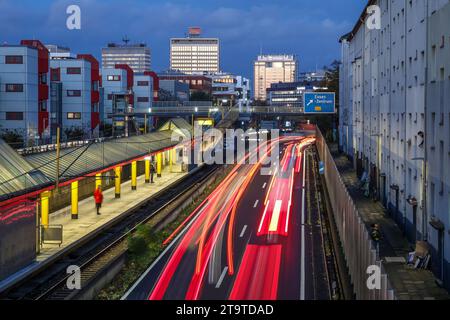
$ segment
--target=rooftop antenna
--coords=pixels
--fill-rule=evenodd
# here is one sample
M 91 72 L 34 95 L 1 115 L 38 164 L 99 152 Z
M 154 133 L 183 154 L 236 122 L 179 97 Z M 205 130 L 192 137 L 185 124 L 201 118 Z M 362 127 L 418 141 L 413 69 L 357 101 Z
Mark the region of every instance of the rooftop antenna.
M 124 45 L 128 45 L 128 44 L 130 41 L 130 39 L 125 35 L 123 39 L 121 40 L 126 44 Z

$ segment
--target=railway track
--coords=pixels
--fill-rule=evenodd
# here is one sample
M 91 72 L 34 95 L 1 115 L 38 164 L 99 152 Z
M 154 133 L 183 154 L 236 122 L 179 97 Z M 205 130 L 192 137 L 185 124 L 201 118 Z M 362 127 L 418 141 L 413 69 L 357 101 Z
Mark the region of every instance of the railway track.
M 202 168 L 156 194 L 138 208 L 125 215 L 110 228 L 100 232 L 91 240 L 75 248 L 46 268 L 25 279 L 20 283 L 6 292 L 0 294 L 0 299 L 13 300 L 68 300 L 73 299 L 81 292 L 77 290 L 71 290 L 67 288 L 67 281 L 70 276 L 67 272 L 68 266 L 79 266 L 81 273 L 81 284 L 83 289 L 101 273 L 104 272 L 119 259 L 123 258 L 127 251 L 127 237 L 135 231 L 137 227 L 148 222 L 162 212 L 171 208 L 196 190 L 218 171 L 219 166 L 203 166 Z M 163 218 L 155 227 L 164 222 Z

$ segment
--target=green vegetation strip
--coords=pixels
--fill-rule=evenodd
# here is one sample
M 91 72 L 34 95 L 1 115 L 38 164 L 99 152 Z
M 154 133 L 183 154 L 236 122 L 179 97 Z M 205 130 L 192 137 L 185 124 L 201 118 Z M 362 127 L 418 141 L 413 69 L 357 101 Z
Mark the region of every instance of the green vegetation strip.
M 160 231 L 155 232 L 155 225 L 165 217 L 156 217 L 144 225 L 139 226 L 134 234 L 130 235 L 128 239 L 128 258 L 124 267 L 111 283 L 99 292 L 96 299 L 101 300 L 118 300 L 124 295 L 127 290 L 148 268 L 155 259 L 161 254 L 165 247 L 162 244 L 176 229 L 201 203 L 220 183 L 228 174 L 231 170 L 233 166 L 229 166 L 219 175 L 211 185 L 205 188 L 204 192 L 179 214 L 177 218 Z

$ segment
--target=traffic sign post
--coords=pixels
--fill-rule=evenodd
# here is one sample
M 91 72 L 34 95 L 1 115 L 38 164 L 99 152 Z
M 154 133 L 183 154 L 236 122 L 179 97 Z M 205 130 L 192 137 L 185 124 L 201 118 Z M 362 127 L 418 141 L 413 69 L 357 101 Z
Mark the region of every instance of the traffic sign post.
M 322 93 L 304 93 L 304 114 L 336 114 L 335 103 L 335 93 L 320 92 Z
M 324 163 L 325 162 L 321 161 L 319 163 L 319 173 L 320 175 L 324 175 L 325 171 L 325 168 Z

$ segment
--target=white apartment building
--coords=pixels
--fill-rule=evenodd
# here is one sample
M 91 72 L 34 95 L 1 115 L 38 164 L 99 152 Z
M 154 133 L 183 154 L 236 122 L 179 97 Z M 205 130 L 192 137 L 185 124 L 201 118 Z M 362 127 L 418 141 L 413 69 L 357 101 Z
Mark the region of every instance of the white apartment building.
M 134 83 L 133 87 L 134 97 L 134 109 L 136 113 L 147 113 L 152 106 L 153 100 L 153 79 L 150 75 L 146 74 L 134 74 Z
M 113 104 L 115 95 L 126 95 L 129 93 L 128 86 L 128 76 L 127 71 L 123 69 L 109 68 L 102 68 L 101 74 L 102 76 L 102 85 L 104 89 L 104 113 L 103 118 L 105 122 L 111 124 L 112 122 L 111 118 L 107 115 L 113 114 Z
M 62 122 L 61 125 L 61 136 L 71 135 L 72 132 L 81 130 L 85 134 L 78 139 L 94 137 L 91 127 L 91 111 L 92 113 L 91 94 L 92 85 L 91 78 L 91 63 L 83 59 L 50 59 L 51 77 L 51 82 L 60 82 L 62 85 L 62 103 L 61 118 Z
M 151 75 L 143 73 L 145 74 L 134 74 L 134 83 L 133 87 L 134 97 L 134 111 L 137 115 L 136 119 L 141 127 L 141 129 L 147 128 L 147 132 L 151 127 L 149 124 L 153 123 L 153 118 L 148 116 L 150 110 L 153 104 L 154 94 L 153 78 Z M 145 121 L 147 121 L 147 126 L 144 125 Z M 147 113 L 147 116 L 143 115 Z
M 220 71 L 220 46 L 218 38 L 204 38 L 200 37 L 200 33 L 199 28 L 190 28 L 188 37 L 184 38 L 172 38 L 170 41 L 170 69 L 180 71 L 187 74 L 199 73 L 200 72 L 215 73 Z M 192 29 L 196 29 L 195 33 Z
M 284 82 L 293 82 L 297 81 L 298 69 L 298 62 L 294 55 L 260 55 L 254 63 L 254 99 L 264 101 L 267 99 L 267 95 L 266 91 L 273 83 Z
M 49 93 L 48 76 L 49 67 L 48 64 L 48 51 L 39 40 L 23 40 L 20 45 L 4 45 L 0 46 L 0 131 L 3 135 L 8 132 L 22 137 L 25 146 L 31 146 L 46 142 L 50 137 L 49 107 L 48 100 Z
M 370 174 L 372 186 L 376 188 L 380 199 L 389 210 L 391 215 L 413 243 L 417 240 L 427 240 L 432 248 L 432 270 L 450 289 L 450 87 L 450 0 L 411 0 L 407 1 L 387 0 L 372 0 L 369 5 L 378 5 L 381 9 L 381 29 L 369 29 L 363 21 L 368 18 L 364 15 L 353 30 L 342 38 L 342 59 L 340 85 L 340 119 L 339 132 L 341 149 L 353 158 L 359 175 L 364 170 Z

